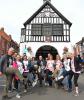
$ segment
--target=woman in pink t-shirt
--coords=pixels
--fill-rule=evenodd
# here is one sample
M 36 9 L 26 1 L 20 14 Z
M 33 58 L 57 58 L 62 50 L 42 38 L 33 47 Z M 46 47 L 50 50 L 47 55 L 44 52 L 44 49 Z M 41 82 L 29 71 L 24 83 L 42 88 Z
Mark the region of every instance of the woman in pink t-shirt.
M 53 58 L 52 60 L 52 55 L 49 60 L 47 60 L 46 70 L 47 69 L 49 69 L 49 71 L 54 72 L 54 66 L 53 68 L 54 62 Z
M 54 71 L 54 61 L 52 55 L 50 55 L 49 59 L 47 61 L 46 68 L 46 72 L 47 80 L 49 84 L 49 86 L 52 86 L 52 74 Z

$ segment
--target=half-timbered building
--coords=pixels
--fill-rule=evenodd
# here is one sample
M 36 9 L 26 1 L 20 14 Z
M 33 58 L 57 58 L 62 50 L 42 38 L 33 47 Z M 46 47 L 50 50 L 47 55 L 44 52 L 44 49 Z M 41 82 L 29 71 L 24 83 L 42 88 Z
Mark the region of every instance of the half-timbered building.
M 36 57 L 37 57 L 42 54 L 44 58 L 46 57 L 48 53 L 50 53 L 54 56 L 59 53 L 62 54 L 62 53 L 64 46 L 68 46 L 70 43 L 70 28 L 72 24 L 69 20 L 62 15 L 51 3 L 51 0 L 43 0 L 43 5 L 28 19 L 24 24 L 24 28 L 21 28 L 21 34 L 20 47 L 20 51 L 21 55 L 23 53 L 23 49 L 28 47 L 31 46 L 32 50 L 34 53 Z

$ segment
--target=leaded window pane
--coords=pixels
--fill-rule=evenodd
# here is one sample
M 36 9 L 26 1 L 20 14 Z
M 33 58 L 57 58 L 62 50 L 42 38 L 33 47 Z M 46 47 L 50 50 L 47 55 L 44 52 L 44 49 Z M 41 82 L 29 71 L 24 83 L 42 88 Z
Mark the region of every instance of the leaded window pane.
M 32 26 L 31 31 L 32 35 L 41 35 L 41 29 L 42 25 L 40 24 L 32 24 Z
M 63 25 L 61 24 L 53 24 L 52 27 L 52 34 L 55 35 L 63 35 Z
M 52 25 L 50 24 L 43 24 L 42 29 L 42 35 L 49 36 L 51 35 L 52 31 Z

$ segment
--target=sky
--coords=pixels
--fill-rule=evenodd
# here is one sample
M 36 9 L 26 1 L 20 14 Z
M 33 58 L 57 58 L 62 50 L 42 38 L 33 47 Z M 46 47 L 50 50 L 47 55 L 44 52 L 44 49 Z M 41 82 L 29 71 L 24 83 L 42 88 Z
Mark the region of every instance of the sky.
M 23 25 L 23 24 L 26 20 L 30 18 L 33 13 L 38 10 L 43 3 L 43 0 L 0 0 L 0 28 L 3 27 L 4 27 L 5 32 L 9 35 L 10 34 L 11 34 L 13 39 L 19 43 L 20 41 L 21 28 L 25 27 Z M 51 0 L 51 2 L 59 11 L 60 12 L 72 23 L 71 30 L 71 43 L 74 44 L 82 39 L 83 36 L 84 38 L 84 0 Z

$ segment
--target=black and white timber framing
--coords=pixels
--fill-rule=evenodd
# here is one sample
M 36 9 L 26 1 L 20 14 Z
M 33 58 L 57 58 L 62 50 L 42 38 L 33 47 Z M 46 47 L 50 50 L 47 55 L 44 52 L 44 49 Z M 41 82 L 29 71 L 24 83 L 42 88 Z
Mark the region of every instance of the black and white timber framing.
M 47 42 L 45 41 L 54 42 L 70 42 L 70 28 L 72 24 L 69 20 L 62 15 L 51 3 L 50 1 L 52 0 L 43 0 L 44 2 L 42 6 L 24 23 L 24 28 L 21 29 L 21 36 L 20 43 L 29 42 Z

